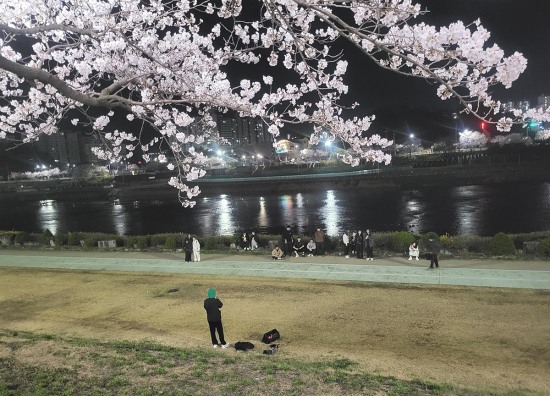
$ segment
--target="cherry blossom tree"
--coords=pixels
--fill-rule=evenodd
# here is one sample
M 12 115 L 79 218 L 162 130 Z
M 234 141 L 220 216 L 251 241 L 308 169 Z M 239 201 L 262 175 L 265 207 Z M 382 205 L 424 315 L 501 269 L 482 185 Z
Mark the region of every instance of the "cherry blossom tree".
M 204 175 L 203 166 L 208 159 L 199 147 L 207 139 L 214 138 L 212 111 L 235 111 L 242 116 L 261 117 L 275 137 L 286 124 L 305 123 L 315 126 L 309 142 L 316 145 L 324 132 L 351 148 L 345 162 L 355 165 L 361 160 L 389 163 L 391 157 L 382 150 L 393 142 L 367 132 L 375 116 L 344 118 L 343 113 L 347 87 L 345 77 L 348 63 L 339 43 L 347 39 L 365 58 L 391 71 L 430 81 L 437 87 L 435 92 L 443 101 L 455 97 L 466 111 L 486 120 L 499 111 L 499 102 L 490 96 L 490 88 L 498 83 L 508 88 L 526 68 L 526 60 L 519 52 L 507 56 L 496 44 L 488 45 L 490 34 L 478 21 L 468 24 L 459 21 L 443 27 L 430 26 L 420 19 L 428 12 L 410 0 L 206 0 L 2 0 L 0 7 L 0 138 L 30 142 L 45 134 L 55 133 L 63 119 L 93 131 L 104 144 L 95 154 L 105 160 L 118 161 L 122 155 L 129 159 L 138 147 L 147 162 L 150 148 L 162 145 L 172 151 L 175 159 L 167 168 L 178 169 L 178 176 L 171 179 L 170 184 L 177 188 L 183 206 L 192 206 L 199 189 L 186 184 Z M 259 76 L 233 81 L 230 73 L 240 65 L 255 69 Z M 514 120 L 508 116 L 499 123 L 499 128 L 508 128 Z M 113 121 L 122 116 L 127 122 L 123 128 Z M 525 116 L 516 112 L 513 117 Z
M 488 142 L 488 138 L 483 132 L 467 130 L 459 134 L 459 148 L 468 148 L 484 146 Z

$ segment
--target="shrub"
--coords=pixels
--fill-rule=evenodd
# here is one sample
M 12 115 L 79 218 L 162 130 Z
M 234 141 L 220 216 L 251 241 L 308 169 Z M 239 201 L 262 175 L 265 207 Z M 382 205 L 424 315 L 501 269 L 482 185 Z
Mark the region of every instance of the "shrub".
M 125 246 L 129 248 L 134 248 L 134 245 L 137 245 L 138 237 L 136 236 L 130 236 L 126 237 L 126 242 Z
M 53 239 L 53 235 L 49 229 L 45 229 L 40 236 L 38 242 L 41 244 L 45 245 L 49 245 L 51 240 Z
M 408 252 L 408 247 L 417 239 L 411 232 L 401 231 L 394 234 L 391 243 L 391 250 L 400 253 L 404 252 Z
M 136 244 L 138 249 L 143 250 L 147 248 L 148 246 L 148 237 L 146 236 L 138 236 L 137 239 Z
M 325 251 L 330 252 L 334 252 L 338 250 L 340 238 L 338 236 L 334 237 L 329 236 L 325 234 L 324 239 Z
M 165 247 L 167 249 L 171 250 L 175 250 L 177 245 L 176 238 L 175 236 L 170 236 L 166 238 Z
M 211 237 L 207 237 L 204 243 L 204 246 L 205 250 L 216 250 L 220 248 L 220 246 L 218 238 L 214 236 L 209 236 Z
M 96 247 L 97 247 L 98 238 L 94 237 L 92 237 L 84 239 L 84 244 L 83 248 L 86 249 L 90 249 Z
M 550 237 L 547 237 L 540 242 L 537 248 L 537 253 L 538 255 L 546 258 L 550 257 Z
M 55 236 L 55 243 L 56 247 L 60 247 L 67 244 L 68 239 L 68 235 L 64 233 L 57 233 Z
M 82 237 L 79 233 L 75 232 L 69 232 L 67 238 L 67 245 L 72 246 L 78 246 L 80 245 L 80 241 L 82 238 Z
M 18 232 L 15 236 L 15 243 L 17 244 L 21 244 L 21 245 L 27 242 L 31 241 L 31 236 L 28 232 L 22 231 L 23 232 Z
M 167 238 L 165 234 L 158 234 L 154 235 L 151 235 L 150 238 L 150 244 L 152 247 L 161 246 L 166 244 L 166 240 Z
M 392 249 L 393 243 L 394 233 L 392 232 L 380 232 L 376 233 L 373 233 L 374 239 L 375 248 L 378 250 L 386 250 L 393 251 L 393 247 Z M 363 232 L 363 236 L 365 235 Z
M 511 237 L 506 234 L 502 233 L 498 233 L 491 239 L 491 253 L 497 256 L 514 255 L 516 252 L 515 248 L 514 243 Z

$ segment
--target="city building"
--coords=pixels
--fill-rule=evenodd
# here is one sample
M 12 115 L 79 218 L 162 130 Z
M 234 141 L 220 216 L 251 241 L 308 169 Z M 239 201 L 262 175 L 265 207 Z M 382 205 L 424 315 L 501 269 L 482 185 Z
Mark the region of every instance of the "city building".
M 79 131 L 69 130 L 62 130 L 50 135 L 41 135 L 38 141 L 34 142 L 34 147 L 37 153 L 43 154 L 60 168 L 66 168 L 72 165 L 97 163 L 99 161 L 92 151 L 92 147 L 97 147 L 98 143 L 93 135 L 87 135 Z
M 220 137 L 226 139 L 231 145 L 233 150 L 239 157 L 244 156 L 251 156 L 260 155 L 264 157 L 270 157 L 273 153 L 273 136 L 267 131 L 267 126 L 260 118 L 242 117 L 235 115 L 220 114 L 222 115 L 216 115 L 216 121 L 218 132 Z

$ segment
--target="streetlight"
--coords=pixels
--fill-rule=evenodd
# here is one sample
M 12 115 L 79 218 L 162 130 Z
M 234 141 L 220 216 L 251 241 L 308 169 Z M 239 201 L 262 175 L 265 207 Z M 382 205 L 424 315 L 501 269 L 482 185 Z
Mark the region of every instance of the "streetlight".
M 414 136 L 415 135 L 411 133 L 409 137 L 410 137 L 410 145 L 409 156 L 411 159 L 412 155 L 412 147 Z

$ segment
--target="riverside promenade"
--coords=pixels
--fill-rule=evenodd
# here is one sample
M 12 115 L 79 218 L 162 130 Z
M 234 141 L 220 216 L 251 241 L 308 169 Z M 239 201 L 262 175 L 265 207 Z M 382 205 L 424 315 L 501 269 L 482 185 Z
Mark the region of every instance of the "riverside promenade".
M 268 257 L 245 252 L 226 254 L 201 254 L 202 261 L 185 263 L 182 253 L 162 253 L 106 252 L 8 250 L 0 250 L 0 269 L 12 267 L 69 270 L 138 272 L 143 273 L 188 274 L 264 277 L 384 283 L 474 286 L 486 287 L 523 288 L 545 290 L 550 290 L 550 261 L 481 259 L 440 259 L 440 269 L 428 270 L 429 260 L 410 261 L 402 257 L 386 257 L 368 261 L 338 256 L 291 258 L 275 261 Z

